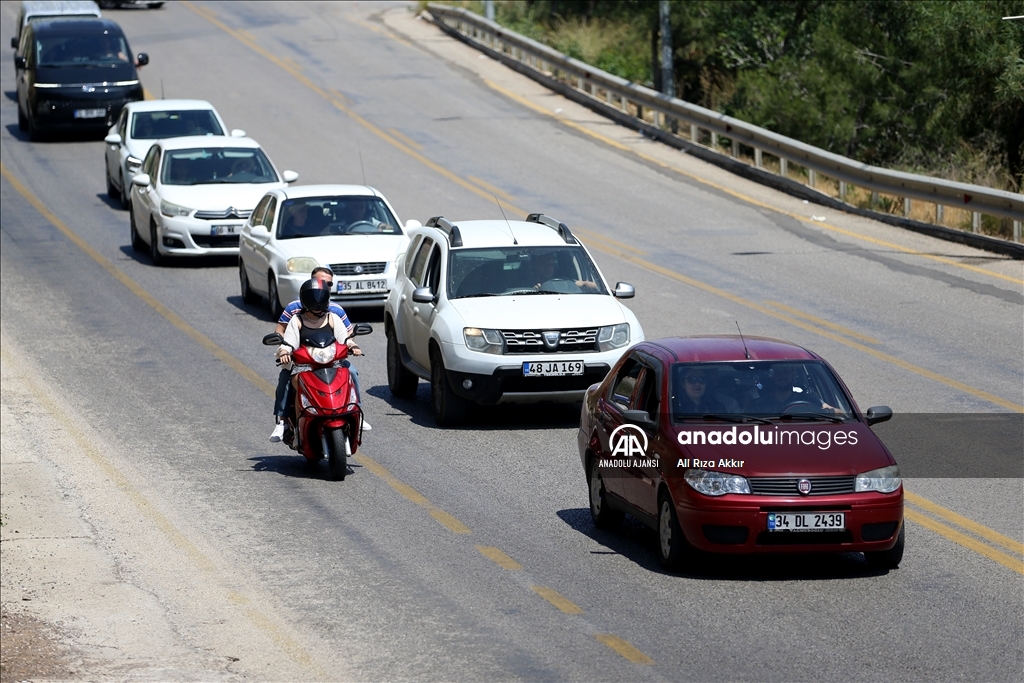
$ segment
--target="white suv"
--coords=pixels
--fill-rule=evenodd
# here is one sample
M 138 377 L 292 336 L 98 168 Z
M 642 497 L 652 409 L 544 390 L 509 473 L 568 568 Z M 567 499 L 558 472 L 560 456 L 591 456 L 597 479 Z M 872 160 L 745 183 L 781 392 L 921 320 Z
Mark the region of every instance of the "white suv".
M 637 317 L 617 300 L 634 296 L 633 286 L 619 282 L 611 293 L 588 252 L 564 224 L 542 214 L 532 214 L 524 221 L 477 220 L 454 224 L 440 216 L 410 233 L 410 246 L 398 264 L 397 281 L 385 305 L 388 383 L 393 396 L 408 399 L 415 394 L 419 377 L 431 382 L 433 417 L 442 426 L 461 422 L 470 403 L 493 405 L 498 403 L 573 402 L 581 400 L 587 387 L 602 380 L 627 347 L 644 339 Z

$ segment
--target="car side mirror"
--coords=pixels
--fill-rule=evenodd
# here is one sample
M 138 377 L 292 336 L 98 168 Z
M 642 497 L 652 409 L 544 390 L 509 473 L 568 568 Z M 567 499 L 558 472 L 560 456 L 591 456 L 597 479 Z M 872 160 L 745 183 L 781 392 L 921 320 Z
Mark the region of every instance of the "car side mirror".
M 114 146 L 120 145 L 122 139 L 119 134 L 113 133 L 115 134 L 110 134 L 105 137 L 104 140 L 107 143 Z
M 866 421 L 869 426 L 889 420 L 893 417 L 892 409 L 887 406 L 876 406 L 868 408 L 865 414 Z
M 136 65 L 140 67 L 149 64 L 149 57 L 147 53 L 138 53 L 136 61 Z
M 149 174 L 141 173 L 134 176 L 132 180 L 133 184 L 142 188 L 149 187 L 151 184 L 151 179 Z
M 246 132 L 242 129 L 236 129 L 238 128 L 230 130 L 230 137 L 236 137 L 241 138 L 246 137 Z
M 422 227 L 422 223 L 419 221 L 414 219 L 410 219 L 405 223 L 405 227 L 406 231 L 416 229 Z
M 354 327 L 353 336 L 358 336 L 372 334 L 373 330 L 372 326 L 367 323 L 357 323 Z
M 265 336 L 262 341 L 263 345 L 272 346 L 277 346 L 281 345 L 284 341 L 283 336 L 280 334 L 275 332 Z
M 26 69 L 26 58 L 23 56 L 17 56 L 17 54 L 14 58 L 14 62 L 16 69 Z
M 299 175 L 298 173 L 290 170 L 286 170 L 282 173 L 282 177 L 285 183 L 293 183 L 298 179 Z
M 623 418 L 626 423 L 636 425 L 646 429 L 650 429 L 654 427 L 654 422 L 647 411 L 641 410 L 627 410 L 622 413 Z
M 635 288 L 630 284 L 622 282 L 618 282 L 612 294 L 616 298 L 624 299 L 633 298 L 635 295 Z
M 415 303 L 421 303 L 425 304 L 434 302 L 434 295 L 432 291 L 429 287 L 421 287 L 414 290 L 412 298 Z
M 250 234 L 254 237 L 269 237 L 269 230 L 266 226 L 261 224 L 251 226 Z

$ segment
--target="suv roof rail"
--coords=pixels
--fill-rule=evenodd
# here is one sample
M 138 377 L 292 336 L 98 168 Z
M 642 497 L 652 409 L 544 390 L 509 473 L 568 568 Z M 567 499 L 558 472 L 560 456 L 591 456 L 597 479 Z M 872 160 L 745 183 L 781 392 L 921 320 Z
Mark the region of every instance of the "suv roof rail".
M 560 222 L 553 218 L 543 214 L 538 213 L 528 214 L 526 221 L 546 225 L 557 232 L 567 244 L 578 244 L 578 242 L 566 224 Z
M 426 227 L 436 227 L 446 235 L 451 247 L 462 247 L 463 245 L 461 234 L 458 227 L 442 216 L 437 216 L 429 219 L 426 224 Z

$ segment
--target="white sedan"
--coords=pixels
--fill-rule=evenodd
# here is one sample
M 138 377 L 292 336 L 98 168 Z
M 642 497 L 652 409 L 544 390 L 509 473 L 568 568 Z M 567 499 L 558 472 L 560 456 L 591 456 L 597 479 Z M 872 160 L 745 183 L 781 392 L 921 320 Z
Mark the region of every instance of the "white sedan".
M 132 180 L 130 215 L 132 248 L 137 251 L 149 251 L 154 264 L 161 265 L 168 257 L 228 255 L 237 254 L 241 227 L 267 190 L 282 188 L 299 177 L 293 170 L 279 173 L 256 141 L 248 138 L 202 136 L 157 140 L 149 150 L 138 173 Z
M 127 210 L 130 198 L 130 185 L 149 149 L 155 140 L 175 137 L 205 135 L 226 136 L 226 126 L 217 111 L 209 102 L 200 100 L 145 100 L 129 103 L 123 108 L 117 121 L 106 136 L 105 165 L 107 193 L 111 200 L 119 201 L 122 207 Z M 232 137 L 245 137 L 245 131 L 236 129 L 231 131 Z
M 347 308 L 382 306 L 395 282 L 397 259 L 409 246 L 406 231 L 422 226 L 418 221 L 410 220 L 402 228 L 393 208 L 381 194 L 372 187 L 344 185 L 312 185 L 273 190 L 265 195 L 242 229 L 239 250 L 239 273 L 242 298 L 247 303 L 256 303 L 265 296 L 274 315 L 278 315 L 285 304 L 297 299 L 301 284 L 310 278 L 312 269 L 323 266 L 334 272 L 335 290 L 331 298 Z

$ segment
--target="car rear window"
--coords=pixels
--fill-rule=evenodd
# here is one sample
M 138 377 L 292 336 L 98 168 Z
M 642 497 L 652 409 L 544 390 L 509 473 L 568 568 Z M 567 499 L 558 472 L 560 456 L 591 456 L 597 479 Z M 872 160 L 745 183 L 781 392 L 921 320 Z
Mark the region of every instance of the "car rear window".
M 131 137 L 135 139 L 142 139 L 146 140 L 201 135 L 221 135 L 225 134 L 213 112 L 209 110 L 183 110 L 176 111 L 135 112 L 132 117 L 131 130 Z

